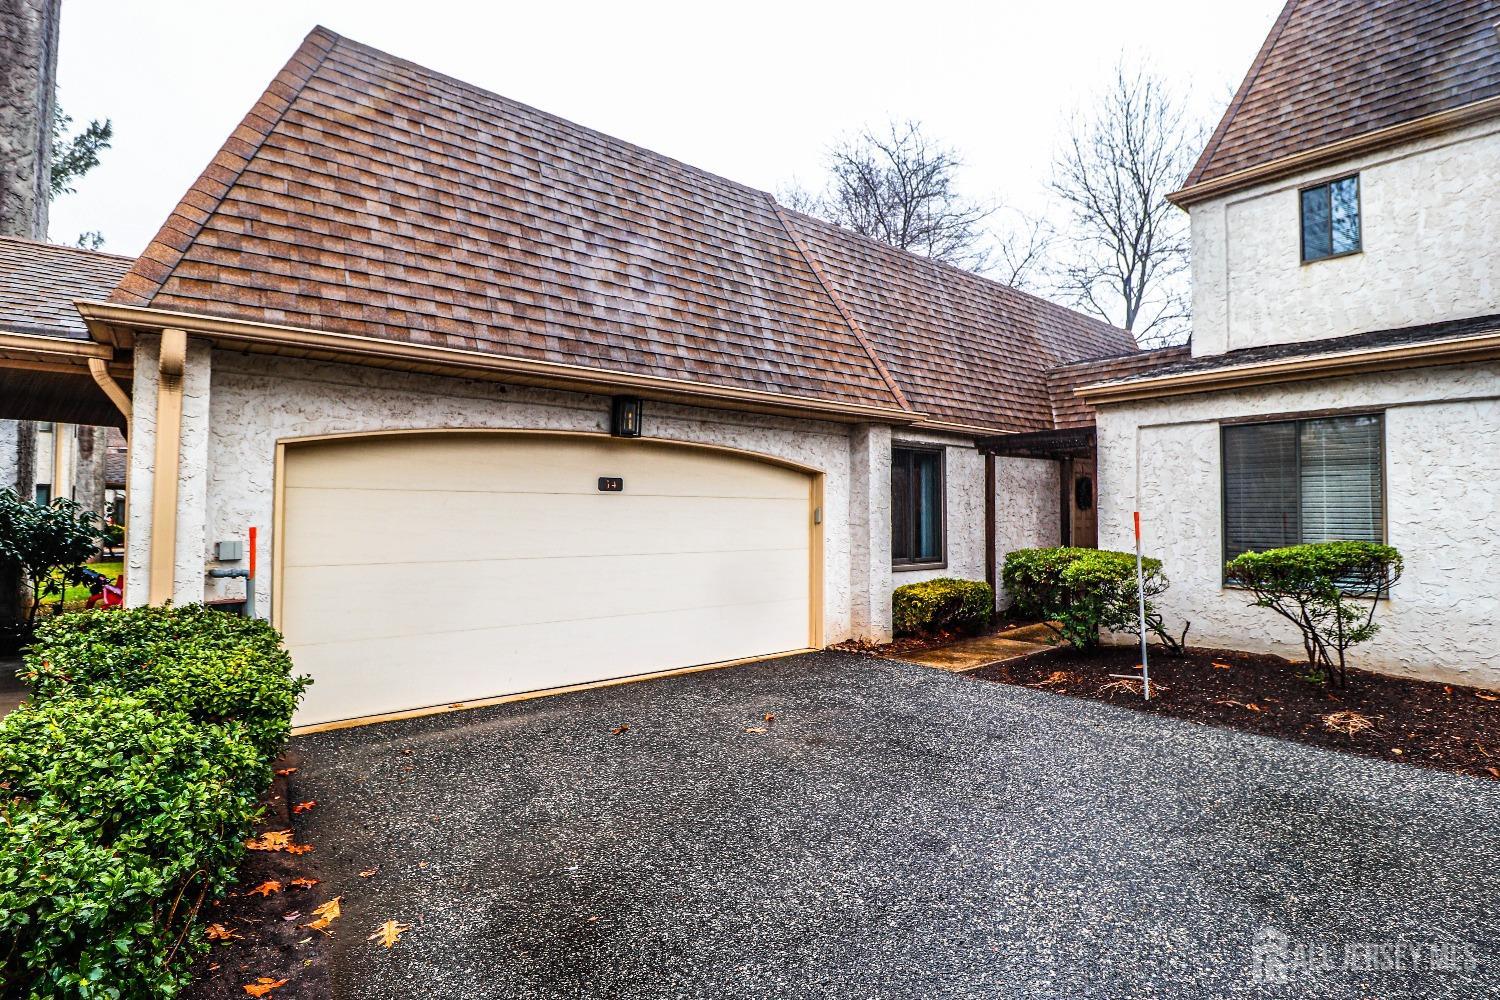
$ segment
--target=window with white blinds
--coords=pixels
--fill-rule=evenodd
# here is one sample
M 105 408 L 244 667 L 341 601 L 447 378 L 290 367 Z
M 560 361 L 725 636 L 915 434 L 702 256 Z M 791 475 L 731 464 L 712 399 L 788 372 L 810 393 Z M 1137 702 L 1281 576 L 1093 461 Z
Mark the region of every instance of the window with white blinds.
M 1247 551 L 1260 551 L 1292 544 L 1339 540 L 1384 541 L 1383 474 L 1383 417 L 1379 414 L 1359 415 L 1227 426 L 1222 429 L 1225 561 Z

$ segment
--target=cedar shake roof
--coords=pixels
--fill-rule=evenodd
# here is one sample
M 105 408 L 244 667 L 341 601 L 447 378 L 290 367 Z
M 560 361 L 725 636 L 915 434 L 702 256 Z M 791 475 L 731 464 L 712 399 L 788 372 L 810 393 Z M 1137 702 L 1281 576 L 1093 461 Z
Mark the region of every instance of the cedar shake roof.
M 104 299 L 130 268 L 132 261 L 127 257 L 13 237 L 0 237 L 0 331 L 84 340 L 90 336 L 73 302 L 80 299 Z
M 1184 188 L 1305 151 L 1500 95 L 1500 40 L 1495 31 L 1500 18 L 1500 0 L 1288 0 L 1213 136 L 1186 181 Z
M 780 209 L 771 196 L 489 93 L 316 28 L 190 190 L 112 297 L 116 303 L 340 333 L 869 406 L 910 407 L 933 418 L 1007 429 L 1044 424 L 1048 418 L 1040 370 L 1065 360 L 1126 350 L 1130 335 L 969 274 L 894 250 Z
M 914 409 L 934 420 L 1017 432 L 1050 428 L 1051 415 L 1044 370 L 1064 362 L 1134 350 L 1131 334 L 1062 307 L 944 263 L 913 255 L 815 218 L 788 211 L 793 226 L 861 330 L 867 335 Z
M 1046 373 L 1047 385 L 1055 426 L 1058 430 L 1094 426 L 1095 410 L 1075 394 L 1074 390 L 1081 386 L 1136 376 L 1160 374 L 1158 370 L 1191 358 L 1191 350 L 1188 344 L 1075 363 L 1051 369 Z

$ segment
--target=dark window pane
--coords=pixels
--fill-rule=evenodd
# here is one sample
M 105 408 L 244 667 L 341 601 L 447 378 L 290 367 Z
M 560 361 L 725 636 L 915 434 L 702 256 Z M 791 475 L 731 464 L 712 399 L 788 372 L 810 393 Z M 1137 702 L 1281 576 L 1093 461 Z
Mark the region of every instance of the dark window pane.
M 897 563 L 927 563 L 940 562 L 944 559 L 943 512 L 944 493 L 942 452 L 922 449 L 895 448 L 892 455 L 892 560 Z
M 1247 551 L 1260 551 L 1297 543 L 1298 535 L 1299 500 L 1297 456 L 1297 426 L 1294 422 L 1226 427 L 1223 433 L 1225 528 L 1225 560 Z
M 1300 468 L 1301 541 L 1306 543 L 1341 540 L 1379 541 L 1383 538 L 1382 434 L 1383 420 L 1378 414 L 1304 421 L 1300 426 Z
M 917 483 L 916 558 L 921 561 L 938 561 L 941 557 L 941 539 L 942 491 L 940 457 L 937 453 L 920 452 L 915 454 L 914 471 Z
M 1349 252 L 1360 249 L 1360 230 L 1358 180 L 1357 176 L 1344 179 L 1330 185 L 1331 223 L 1331 252 L 1336 254 Z
M 912 559 L 912 517 L 910 463 L 911 452 L 897 449 L 893 454 L 892 467 L 892 558 L 898 561 Z
M 1329 256 L 1332 252 L 1330 221 L 1329 189 L 1326 185 L 1303 191 L 1301 196 L 1302 234 L 1302 256 L 1305 261 L 1317 260 Z

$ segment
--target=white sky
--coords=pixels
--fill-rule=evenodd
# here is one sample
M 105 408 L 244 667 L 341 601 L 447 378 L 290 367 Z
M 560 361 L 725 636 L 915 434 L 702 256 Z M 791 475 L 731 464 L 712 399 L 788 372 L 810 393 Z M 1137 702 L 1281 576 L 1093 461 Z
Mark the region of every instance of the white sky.
M 658 3 L 641 0 L 563 3 L 343 0 L 220 3 L 201 0 L 65 0 L 59 72 L 59 100 L 76 121 L 112 117 L 116 136 L 101 165 L 52 206 L 51 237 L 69 243 L 83 230 L 102 230 L 108 251 L 137 254 L 314 24 L 567 118 L 768 191 L 796 177 L 810 186 L 821 178 L 820 156 L 832 138 L 866 124 L 913 117 L 965 157 L 964 194 L 1036 211 L 1047 210 L 1044 185 L 1070 112 L 1102 85 L 1119 56 L 1146 61 L 1190 94 L 1204 119 L 1216 119 L 1281 8 L 1281 0 L 1088 0 L 1084 2 L 821 2 Z

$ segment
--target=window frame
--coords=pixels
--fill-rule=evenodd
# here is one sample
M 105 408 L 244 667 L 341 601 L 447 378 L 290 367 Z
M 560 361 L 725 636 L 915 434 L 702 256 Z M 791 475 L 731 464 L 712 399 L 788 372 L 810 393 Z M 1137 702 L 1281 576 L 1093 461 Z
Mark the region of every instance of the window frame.
M 947 494 L 946 447 L 942 445 L 916 442 L 893 441 L 891 449 L 892 463 L 892 484 L 893 488 L 895 460 L 898 452 L 919 452 L 937 455 L 939 504 L 937 514 L 938 548 L 940 554 L 937 559 L 897 558 L 893 550 L 891 560 L 892 572 L 944 569 L 948 566 L 947 551 L 946 508 Z M 912 514 L 909 532 L 914 534 L 916 529 L 915 479 L 909 476 L 908 485 L 913 491 L 908 503 L 908 509 Z M 893 494 L 890 513 L 893 535 L 895 528 L 895 505 Z
M 1386 409 L 1359 409 L 1318 411 L 1263 417 L 1259 416 L 1219 421 L 1220 507 L 1220 543 L 1221 586 L 1228 589 L 1241 589 L 1228 582 L 1225 570 L 1230 559 L 1228 552 L 1229 540 L 1228 465 L 1225 459 L 1225 433 L 1229 428 L 1283 424 L 1294 424 L 1340 418 L 1376 417 L 1380 419 L 1379 449 L 1380 495 L 1379 544 L 1389 544 L 1388 459 Z M 1294 435 L 1299 473 L 1297 520 L 1297 538 L 1302 536 L 1302 520 L 1300 478 L 1301 435 Z
M 1298 245 L 1298 255 L 1301 266 L 1362 254 L 1364 232 L 1362 198 L 1363 194 L 1362 171 L 1356 171 L 1302 186 L 1297 189 Z M 1322 188 L 1330 188 L 1335 184 L 1351 179 L 1355 181 L 1355 211 L 1359 229 L 1357 245 L 1351 249 L 1312 258 L 1306 257 L 1305 214 L 1303 208 L 1303 198 L 1306 192 Z M 1329 248 L 1333 246 L 1332 232 L 1333 218 L 1331 190 L 1329 200 Z

